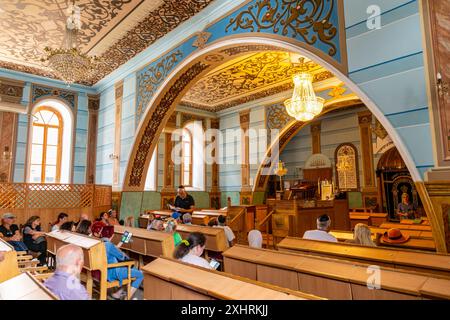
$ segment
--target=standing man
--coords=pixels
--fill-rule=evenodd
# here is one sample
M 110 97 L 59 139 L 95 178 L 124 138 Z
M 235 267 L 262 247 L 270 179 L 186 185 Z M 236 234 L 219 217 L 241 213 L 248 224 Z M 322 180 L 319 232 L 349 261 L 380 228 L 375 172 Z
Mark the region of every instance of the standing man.
M 178 190 L 177 196 L 175 200 L 174 206 L 170 205 L 169 206 L 170 209 L 174 211 L 174 216 L 175 214 L 176 216 L 178 212 L 178 217 L 177 217 L 172 216 L 176 219 L 180 218 L 182 220 L 184 214 L 187 213 L 192 214 L 194 210 L 195 203 L 193 197 L 187 193 L 184 187 L 185 186 L 179 185 Z

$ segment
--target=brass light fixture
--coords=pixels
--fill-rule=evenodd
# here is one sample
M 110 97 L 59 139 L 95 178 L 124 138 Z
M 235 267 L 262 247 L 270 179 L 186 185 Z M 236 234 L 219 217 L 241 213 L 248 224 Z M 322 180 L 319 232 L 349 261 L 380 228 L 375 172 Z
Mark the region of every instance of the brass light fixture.
M 303 57 L 298 58 L 298 62 L 292 59 L 296 55 L 291 55 L 291 62 L 294 64 L 296 63 L 300 63 L 300 73 L 293 75 L 294 89 L 293 94 L 291 99 L 287 99 L 284 103 L 288 114 L 296 119 L 296 120 L 305 122 L 311 120 L 322 112 L 324 105 L 325 99 L 316 96 L 313 87 L 313 75 L 307 71 L 309 71 L 308 67 Z
M 70 11 L 70 15 L 66 21 L 66 26 L 64 40 L 62 48 L 54 49 L 47 47 L 44 49 L 47 54 L 46 58 L 40 60 L 44 62 L 48 62 L 48 65 L 53 72 L 69 86 L 71 84 L 88 80 L 94 75 L 95 66 L 98 61 L 98 57 L 90 57 L 80 51 L 78 47 L 77 39 L 78 33 L 81 28 L 80 15 L 80 8 L 76 6 L 74 0 L 69 9 Z

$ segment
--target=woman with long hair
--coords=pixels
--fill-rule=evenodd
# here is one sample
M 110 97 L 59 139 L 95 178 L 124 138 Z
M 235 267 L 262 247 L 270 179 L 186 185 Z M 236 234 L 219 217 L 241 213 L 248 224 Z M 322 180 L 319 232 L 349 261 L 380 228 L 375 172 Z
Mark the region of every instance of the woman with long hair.
M 91 225 L 92 225 L 91 221 L 87 220 L 82 220 L 78 225 L 76 232 L 85 235 L 91 235 Z
M 204 251 L 205 247 L 206 239 L 202 233 L 194 232 L 189 235 L 187 239 L 181 241 L 179 245 L 176 248 L 174 255 L 175 258 L 183 262 L 195 265 L 209 269 L 214 269 L 208 262 L 207 260 L 201 257 Z
M 27 246 L 29 250 L 40 253 L 38 257 L 40 265 L 46 265 L 47 249 L 47 244 L 45 236 L 45 232 L 41 232 L 40 221 L 40 216 L 31 216 L 27 221 L 23 229 L 23 237 L 25 245 Z
M 349 240 L 348 242 L 364 246 L 376 246 L 374 242 L 372 240 L 371 231 L 370 229 L 367 225 L 360 223 L 355 226 L 354 232 L 354 236 L 353 240 Z

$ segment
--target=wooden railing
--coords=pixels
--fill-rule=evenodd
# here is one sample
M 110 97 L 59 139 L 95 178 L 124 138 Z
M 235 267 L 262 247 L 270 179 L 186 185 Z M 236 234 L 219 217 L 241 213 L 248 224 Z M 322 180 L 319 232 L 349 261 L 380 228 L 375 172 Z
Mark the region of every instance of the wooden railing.
M 27 209 L 50 208 L 79 208 L 98 207 L 111 205 L 111 186 L 97 185 L 69 184 L 48 184 L 26 183 L 0 183 L 0 209 Z
M 87 184 L 49 184 L 27 183 L 0 183 L 0 214 L 7 212 L 11 212 L 17 216 L 17 223 L 22 224 L 32 215 L 37 215 L 41 217 L 41 225 L 45 231 L 50 223 L 54 222 L 59 212 L 64 212 L 69 214 L 70 219 L 77 221 L 81 213 L 86 213 L 92 218 L 97 216 L 99 212 L 108 210 L 111 206 L 112 196 L 112 191 L 111 186 Z
M 243 234 L 245 227 L 245 215 L 247 211 L 248 210 L 244 207 L 228 207 L 227 214 L 227 224 L 232 230 L 234 232 L 237 234 L 237 243 L 239 243 L 244 240 L 243 239 Z

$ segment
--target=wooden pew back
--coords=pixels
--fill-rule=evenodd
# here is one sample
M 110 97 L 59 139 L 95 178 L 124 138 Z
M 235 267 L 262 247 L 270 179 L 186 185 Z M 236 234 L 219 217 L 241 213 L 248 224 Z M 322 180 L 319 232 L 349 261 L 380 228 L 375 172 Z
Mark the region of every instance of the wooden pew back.
M 224 229 L 212 227 L 191 225 L 178 225 L 176 231 L 180 234 L 183 239 L 187 239 L 190 233 L 195 232 L 199 232 L 205 235 L 206 239 L 206 250 L 217 252 L 223 252 L 229 247 L 227 239 L 225 233 Z
M 4 260 L 0 262 L 0 283 L 10 279 L 20 274 L 20 271 L 18 266 L 17 253 L 12 246 L 7 243 L 7 242 L 0 238 L 0 252 L 3 252 L 4 256 Z
M 159 258 L 142 268 L 144 275 L 144 298 L 151 300 L 159 300 L 163 299 L 170 300 L 188 299 L 195 300 L 211 300 L 215 299 L 236 300 L 293 300 L 320 299 L 314 296 L 276 287 L 271 285 L 260 283 L 213 270 L 209 270 L 170 259 Z
M 342 243 L 334 243 L 308 240 L 297 238 L 287 237 L 278 244 L 279 251 L 285 251 L 299 253 L 299 252 L 324 256 L 366 263 L 383 266 L 399 268 L 424 272 L 450 277 L 450 255 L 431 253 L 419 251 L 408 251 L 395 248 L 367 247 Z
M 122 249 L 140 254 L 144 256 L 159 257 L 159 256 L 172 257 L 174 249 L 174 239 L 172 234 L 164 232 L 154 231 L 149 231 L 144 229 L 115 225 L 114 230 L 115 234 L 112 242 L 116 244 L 120 242 L 122 236 L 125 231 L 131 232 L 132 234 L 131 242 L 127 244 L 123 244 L 121 248 Z
M 440 279 L 431 274 L 420 274 L 397 269 L 380 267 L 377 271 L 379 275 L 379 289 L 372 290 L 367 287 L 370 274 L 367 270 L 372 265 L 304 254 L 298 254 L 262 249 L 258 249 L 237 245 L 224 252 L 224 263 L 225 271 L 237 275 L 291 289 L 331 299 L 345 299 L 349 300 L 368 299 L 402 299 L 441 298 L 450 299 L 450 292 L 442 289 L 450 285 L 450 279 Z M 432 284 L 433 291 L 426 288 Z

